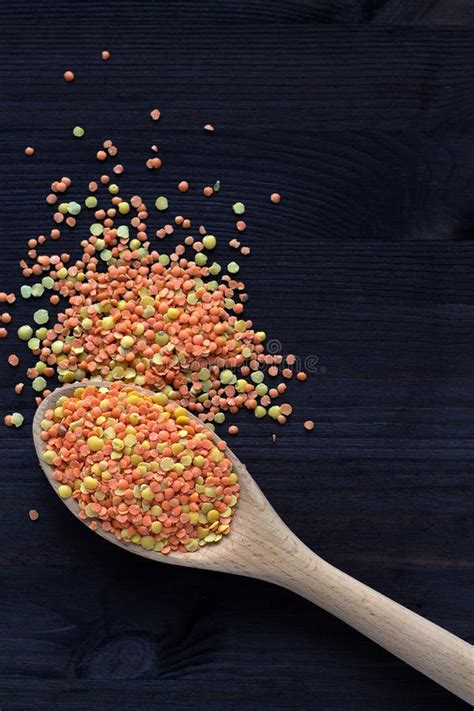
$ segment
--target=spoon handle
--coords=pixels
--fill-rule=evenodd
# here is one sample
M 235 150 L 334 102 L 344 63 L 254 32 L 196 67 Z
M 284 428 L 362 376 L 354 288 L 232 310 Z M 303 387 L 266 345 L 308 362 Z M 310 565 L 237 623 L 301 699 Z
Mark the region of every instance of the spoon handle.
M 273 581 L 293 591 L 321 607 L 345 622 L 384 648 L 456 695 L 469 703 L 474 704 L 474 647 L 446 630 L 411 611 L 332 566 L 308 549 L 299 540 L 290 555 L 281 553 L 285 559 Z

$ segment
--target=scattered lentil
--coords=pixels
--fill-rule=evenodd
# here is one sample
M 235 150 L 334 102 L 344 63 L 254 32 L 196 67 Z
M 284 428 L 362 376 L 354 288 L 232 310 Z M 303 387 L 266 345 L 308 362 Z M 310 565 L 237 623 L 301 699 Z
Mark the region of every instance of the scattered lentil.
M 314 422 L 312 420 L 308 420 L 304 422 L 304 428 L 309 431 L 313 430 L 315 425 L 314 426 Z
M 25 151 L 24 151 L 27 156 L 31 156 L 34 155 L 35 151 L 33 147 L 29 146 L 25 148 Z
M 244 203 L 240 202 L 237 202 L 233 204 L 232 208 L 235 214 L 236 214 L 240 215 L 245 213 L 245 207 Z
M 67 71 L 65 71 L 63 76 L 67 83 L 68 82 L 72 82 L 75 78 L 75 76 L 73 72 L 69 70 Z
M 37 521 L 39 518 L 39 514 L 37 510 L 35 509 L 31 509 L 28 514 L 31 521 Z

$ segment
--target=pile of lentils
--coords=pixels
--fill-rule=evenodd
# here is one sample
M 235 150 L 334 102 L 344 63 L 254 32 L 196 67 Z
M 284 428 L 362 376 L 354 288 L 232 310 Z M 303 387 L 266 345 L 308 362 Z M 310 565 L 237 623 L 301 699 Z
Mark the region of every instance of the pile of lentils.
M 79 507 L 79 516 L 94 530 L 98 529 L 114 535 L 120 541 L 139 545 L 146 550 L 167 554 L 173 551 L 192 552 L 209 543 L 216 543 L 229 533 L 232 516 L 239 496 L 238 478 L 225 454 L 227 445 L 221 440 L 214 442 L 210 430 L 204 425 L 190 417 L 185 409 L 174 403 L 163 393 L 147 395 L 121 383 L 113 383 L 109 388 L 90 386 L 76 388 L 71 394 L 57 399 L 54 409 L 47 410 L 41 424 L 41 437 L 44 443 L 43 461 L 52 468 L 52 477 L 57 483 L 58 494 L 64 499 L 73 498 Z
M 20 325 L 16 333 L 38 360 L 27 372 L 38 403 L 51 392 L 47 381 L 52 378 L 67 384 L 89 380 L 121 381 L 158 392 L 187 409 L 212 427 L 243 408 L 251 409 L 257 419 L 268 416 L 283 425 L 292 411 L 292 405 L 280 401 L 289 379 L 307 380 L 305 371 L 296 371 L 296 356 L 266 353 L 265 347 L 266 332 L 255 330 L 252 321 L 243 316 L 247 296 L 244 283 L 238 278 L 239 265 L 235 260 L 223 265 L 211 258 L 218 239 L 202 225 L 193 230 L 191 219 L 178 214 L 151 235 L 146 223 L 151 209 L 138 194 L 126 198 L 115 181 L 125 169 L 116 159 L 119 149 L 108 139 L 96 154 L 98 163 L 115 162 L 108 172 L 88 184 L 88 194 L 80 203 L 67 197 L 73 181 L 67 176 L 53 182 L 45 201 L 52 207 L 54 225 L 48 234 L 29 239 L 27 258 L 19 261 L 26 282 L 20 289 L 21 298 L 33 300 L 49 293 L 49 300 L 58 312 L 53 316 L 43 307 L 32 313 L 33 324 Z M 75 261 L 67 251 L 48 256 L 41 248 L 47 240 L 60 240 L 64 226 L 74 228 L 82 212 L 88 213 L 88 226 L 80 245 L 82 254 Z M 158 249 L 159 241 L 180 230 L 185 234 L 170 255 Z M 246 231 L 244 202 L 231 204 L 239 234 Z M 144 163 L 150 172 L 162 168 L 157 146 L 150 147 L 153 156 Z M 161 214 L 169 209 L 167 196 L 159 195 L 153 207 Z M 24 417 L 17 412 L 5 416 L 6 425 L 21 426 Z M 229 245 L 246 257 L 251 248 L 232 238 Z M 201 190 L 207 199 L 220 190 L 220 181 Z M 14 303 L 15 294 L 0 293 L 0 302 Z M 177 185 L 178 192 L 187 192 L 191 187 L 186 180 Z M 82 139 L 85 130 L 76 125 L 72 135 Z M 17 355 L 11 354 L 8 362 L 15 367 L 20 363 Z M 269 199 L 274 204 L 280 203 L 280 195 L 274 192 Z M 159 121 L 161 112 L 154 108 L 150 119 Z M 7 311 L 0 317 L 5 326 L 11 322 Z M 24 388 L 23 381 L 14 386 L 18 395 Z M 238 434 L 236 424 L 228 427 L 229 434 Z M 205 124 L 204 131 L 214 132 L 212 124 Z M 36 152 L 29 146 L 25 153 L 30 157 Z M 0 328 L 0 336 L 7 336 L 7 327 Z M 313 429 L 312 421 L 305 422 L 306 429 Z

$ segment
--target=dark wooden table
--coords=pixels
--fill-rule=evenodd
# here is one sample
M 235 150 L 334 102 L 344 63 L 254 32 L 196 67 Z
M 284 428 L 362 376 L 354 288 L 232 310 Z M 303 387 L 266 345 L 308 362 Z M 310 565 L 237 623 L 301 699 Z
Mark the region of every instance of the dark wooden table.
M 247 314 L 288 352 L 311 357 L 315 372 L 305 385 L 293 382 L 289 390 L 296 414 L 271 445 L 272 424 L 241 416 L 235 448 L 285 520 L 309 546 L 343 569 L 464 638 L 470 637 L 469 592 L 471 588 L 474 319 L 474 39 L 472 2 L 434 1 L 279 0 L 274 2 L 198 0 L 158 2 L 27 2 L 3 3 L 0 73 L 1 289 L 17 289 L 22 280 L 17 265 L 27 239 L 47 229 L 50 215 L 43 198 L 52 179 L 68 174 L 81 186 L 96 172 L 94 153 L 100 140 L 113 136 L 127 166 L 123 189 L 177 195 L 174 186 L 183 176 L 200 186 L 220 178 L 223 189 L 212 202 L 186 195 L 189 212 L 224 238 L 232 236 L 231 202 L 241 198 L 246 204 L 252 253 L 240 270 L 251 295 Z M 26 426 L 18 432 L 1 427 L 1 521 L 0 708 L 4 711 L 102 711 L 106 709 L 310 709 L 338 711 L 464 709 L 464 704 L 319 609 L 285 591 L 257 581 L 159 566 L 112 548 L 77 523 L 54 496 L 35 462 L 30 431 L 33 403 L 27 392 L 18 399 L 11 387 L 22 377 L 5 364 L 6 355 L 20 346 L 13 336 L 1 342 L 1 414 L 20 408 L 26 413 Z M 153 141 L 160 144 L 166 165 L 152 182 L 142 160 Z M 16 327 L 30 318 L 31 304 L 20 301 L 11 309 Z M 163 111 L 160 125 L 152 125 L 147 112 L 157 105 Z M 87 129 L 86 139 L 73 141 L 70 131 L 78 123 Z M 278 209 L 269 204 L 268 194 L 277 189 L 284 197 Z M 76 71 L 76 82 L 67 86 L 61 77 L 66 68 Z M 313 434 L 305 433 L 301 423 L 309 417 L 317 422 Z M 26 515 L 33 506 L 41 513 L 36 525 Z M 200 127 L 209 120 L 217 129 L 210 137 Z M 32 160 L 22 154 L 29 143 L 38 153 Z M 113 56 L 106 64 L 98 56 L 105 47 Z M 30 361 L 23 350 L 22 371 Z

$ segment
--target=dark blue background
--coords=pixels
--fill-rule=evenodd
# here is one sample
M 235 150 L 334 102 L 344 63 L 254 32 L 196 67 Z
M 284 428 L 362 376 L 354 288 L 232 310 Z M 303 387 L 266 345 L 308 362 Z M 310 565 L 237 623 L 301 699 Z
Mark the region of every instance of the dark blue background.
M 469 639 L 470 544 L 472 516 L 474 301 L 474 133 L 474 38 L 471 2 L 278 0 L 273 2 L 184 1 L 154 2 L 22 2 L 2 5 L 0 135 L 1 289 L 17 289 L 22 279 L 17 265 L 27 239 L 49 228 L 49 210 L 43 201 L 51 181 L 66 174 L 75 180 L 71 196 L 79 197 L 97 169 L 94 155 L 100 141 L 112 137 L 127 168 L 122 191 L 139 191 L 151 201 L 160 192 L 169 195 L 173 213 L 184 210 L 224 239 L 233 236 L 230 204 L 239 198 L 246 202 L 252 255 L 240 263 L 251 296 L 247 314 L 288 352 L 318 356 L 318 371 L 306 384 L 292 383 L 290 393 L 296 412 L 272 446 L 273 425 L 240 415 L 235 448 L 284 519 L 309 546 L 336 565 L 457 634 Z M 2 710 L 204 709 L 430 710 L 466 708 L 461 702 L 322 611 L 287 592 L 257 581 L 157 565 L 114 549 L 79 525 L 55 498 L 36 464 L 30 433 L 33 404 L 28 390 L 19 399 L 11 388 L 23 375 L 5 365 L 6 354 L 20 347 L 13 335 L 1 343 L 1 414 L 22 408 L 28 417 L 23 430 L 2 430 L 0 706 Z M 174 184 L 184 177 L 197 186 L 222 180 L 221 193 L 209 202 L 192 193 L 179 197 Z M 150 177 L 142 165 L 152 142 L 160 144 L 164 168 Z M 15 328 L 29 318 L 33 305 L 19 300 L 12 309 Z M 78 123 L 88 131 L 83 141 L 72 140 L 71 128 Z M 159 124 L 152 124 L 147 113 L 157 105 L 163 113 Z M 68 86 L 61 77 L 66 68 L 76 71 L 76 81 Z M 317 422 L 313 434 L 305 433 L 301 423 L 309 417 Z M 284 198 L 276 209 L 267 198 L 276 189 Z M 210 120 L 217 129 L 211 137 L 200 128 Z M 31 524 L 27 512 L 37 507 L 41 520 Z M 33 160 L 23 155 L 26 144 L 37 148 Z M 113 53 L 108 64 L 99 59 L 104 47 Z M 23 350 L 22 371 L 30 360 Z

